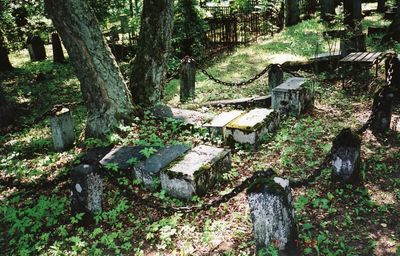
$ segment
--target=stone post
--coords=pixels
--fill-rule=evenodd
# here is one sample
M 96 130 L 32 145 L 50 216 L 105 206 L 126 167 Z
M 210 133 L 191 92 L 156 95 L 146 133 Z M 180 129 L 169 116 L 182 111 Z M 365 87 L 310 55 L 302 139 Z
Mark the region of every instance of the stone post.
M 39 37 L 40 36 L 34 35 L 27 41 L 29 54 L 30 55 L 31 61 L 41 61 L 46 59 L 46 53 L 44 45 L 44 41 Z
M 95 213 L 102 211 L 102 205 L 103 183 L 101 178 L 98 172 L 98 168 L 94 165 L 85 164 L 81 164 L 73 168 L 71 175 L 72 184 L 71 185 L 71 194 L 72 198 L 71 203 L 71 212 L 73 216 L 80 213 L 85 213 L 82 224 L 90 224 Z
M 332 174 L 332 179 L 335 181 L 339 181 L 345 183 L 349 183 L 356 184 L 360 182 L 361 147 L 361 140 L 359 136 L 353 132 L 348 128 L 342 130 L 333 142 L 332 149 L 332 165 L 333 169 Z
M 268 81 L 269 93 L 272 94 L 272 90 L 276 87 L 283 83 L 283 72 L 281 68 L 277 65 L 272 65 L 269 71 L 268 72 Z
M 61 41 L 57 33 L 52 33 L 51 38 L 52 36 L 52 40 L 53 58 L 53 62 L 58 63 L 64 63 L 65 61 Z
M 53 142 L 55 150 L 61 152 L 69 149 L 73 146 L 74 140 L 74 133 L 72 120 L 70 110 L 64 107 L 63 109 L 55 113 L 50 118 Z
M 393 62 L 393 67 L 392 82 L 391 86 L 396 90 L 398 95 L 400 95 L 400 57 L 397 57 L 392 60 Z M 388 71 L 390 67 L 390 60 L 388 59 L 385 60 L 386 80 L 388 77 Z
M 300 12 L 298 0 L 286 0 L 284 1 L 285 11 L 285 25 L 286 27 L 298 24 L 300 21 Z
M 252 223 L 253 223 L 253 233 L 256 244 L 257 251 L 258 251 L 271 245 L 277 246 L 280 251 L 289 255 L 299 255 L 298 249 L 296 244 L 297 234 L 294 211 L 292 204 L 292 197 L 289 185 L 289 181 L 278 177 L 273 177 L 269 178 L 261 178 L 250 186 L 247 191 Z
M 193 98 L 195 95 L 195 88 L 196 72 L 196 68 L 195 63 L 192 59 L 187 59 L 182 65 L 180 73 L 180 101 L 183 102 L 187 101 L 189 98 Z

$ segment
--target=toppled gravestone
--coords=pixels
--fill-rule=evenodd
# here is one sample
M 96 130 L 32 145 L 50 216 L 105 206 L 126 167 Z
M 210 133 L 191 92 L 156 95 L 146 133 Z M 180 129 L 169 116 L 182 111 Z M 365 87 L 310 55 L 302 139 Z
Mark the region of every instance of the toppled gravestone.
M 161 186 L 171 196 L 182 199 L 190 199 L 195 195 L 201 196 L 207 193 L 216 183 L 222 174 L 230 170 L 231 166 L 231 155 L 229 150 L 204 145 L 200 145 L 188 152 L 183 158 L 183 159 L 165 170 L 161 171 Z
M 170 145 L 162 148 L 156 153 L 144 161 L 137 164 L 133 167 L 133 174 L 135 178 L 140 180 L 144 185 L 147 189 L 152 189 L 150 190 L 156 189 L 155 182 L 160 176 L 160 172 L 174 161 L 183 156 L 191 147 L 184 145 Z
M 71 175 L 72 180 L 71 191 L 72 198 L 71 203 L 71 211 L 73 215 L 81 213 L 85 213 L 83 220 L 83 224 L 89 224 L 93 216 L 98 212 L 102 212 L 102 205 L 103 183 L 96 165 L 82 164 L 73 168 Z
M 133 166 L 130 162 L 131 159 L 134 159 L 138 161 L 144 160 L 145 156 L 139 152 L 145 148 L 147 148 L 144 146 L 119 146 L 115 147 L 104 156 L 99 162 L 101 165 L 107 167 L 107 165 L 113 164 L 117 166 L 119 170 L 126 170 Z
M 359 136 L 353 132 L 348 128 L 342 130 L 333 142 L 332 149 L 332 179 L 335 181 L 339 181 L 345 183 L 351 183 L 355 184 L 360 182 L 361 147 L 361 140 Z
M 252 223 L 253 223 L 253 233 L 256 244 L 257 251 L 272 245 L 278 247 L 279 251 L 286 253 L 289 255 L 299 255 L 297 249 L 296 241 L 297 237 L 297 230 L 295 220 L 294 209 L 292 205 L 292 197 L 289 185 L 289 181 L 278 177 L 272 177 L 268 178 L 260 178 L 250 185 L 247 191 Z

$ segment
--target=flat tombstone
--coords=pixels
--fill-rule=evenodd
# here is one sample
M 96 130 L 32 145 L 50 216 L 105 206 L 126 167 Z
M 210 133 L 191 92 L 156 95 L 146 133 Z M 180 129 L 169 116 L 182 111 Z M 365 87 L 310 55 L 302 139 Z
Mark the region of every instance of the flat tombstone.
M 156 153 L 144 161 L 137 164 L 133 167 L 133 174 L 135 178 L 140 180 L 144 185 L 148 189 L 152 190 L 157 189 L 156 182 L 160 177 L 160 172 L 174 161 L 178 159 L 184 155 L 191 147 L 184 145 L 170 145 L 160 149 L 157 153 Z
M 99 162 L 102 166 L 106 167 L 111 164 L 116 165 L 119 170 L 128 170 L 131 166 L 132 168 L 132 163 L 129 161 L 140 161 L 144 160 L 145 156 L 140 151 L 147 147 L 143 146 L 118 146 L 116 147 L 115 147 L 104 156 Z
M 226 136 L 226 126 L 235 119 L 242 115 L 245 112 L 237 110 L 232 110 L 234 111 L 224 112 L 218 115 L 209 123 L 204 125 L 210 132 L 213 136 L 222 136 L 224 139 Z
M 180 76 L 180 102 L 184 102 L 191 98 L 195 97 L 195 90 L 196 70 L 196 66 L 194 62 L 195 61 L 187 61 L 182 64 Z
M 361 153 L 361 140 L 359 136 L 351 131 L 351 129 L 343 129 L 335 139 L 332 146 L 332 179 L 338 181 L 345 183 L 351 183 L 356 184 L 360 182 L 360 175 Z
M 231 166 L 231 152 L 222 148 L 211 147 L 213 146 L 200 145 L 190 151 L 184 156 L 182 160 L 161 172 L 161 186 L 170 195 L 177 198 L 190 200 L 195 195 L 202 196 L 212 189 L 222 174 L 230 170 Z
M 63 109 L 55 113 L 50 118 L 52 134 L 53 144 L 55 150 L 61 152 L 69 149 L 73 147 L 75 137 L 74 133 L 72 120 L 70 110 L 64 107 Z
M 294 209 L 292 205 L 292 197 L 289 185 L 289 181 L 278 177 L 272 177 L 265 180 L 261 179 L 250 186 L 247 191 L 252 223 L 253 223 L 253 233 L 256 244 L 257 251 L 270 246 L 276 246 L 282 252 L 287 253 L 287 255 L 299 255 L 299 254 L 296 242 L 297 236 L 297 231 L 295 221 Z
M 53 62 L 58 63 L 64 63 L 65 61 L 61 41 L 57 33 L 52 33 L 51 38 L 52 36 L 52 40 L 53 58 Z
M 75 167 L 72 171 L 71 176 L 72 182 L 71 189 L 72 193 L 71 194 L 72 198 L 71 203 L 71 213 L 74 215 L 81 213 L 85 213 L 85 216 L 83 220 L 84 224 L 89 224 L 94 214 L 102 211 L 102 205 L 103 183 L 101 178 L 98 172 L 98 168 L 94 165 L 82 164 Z

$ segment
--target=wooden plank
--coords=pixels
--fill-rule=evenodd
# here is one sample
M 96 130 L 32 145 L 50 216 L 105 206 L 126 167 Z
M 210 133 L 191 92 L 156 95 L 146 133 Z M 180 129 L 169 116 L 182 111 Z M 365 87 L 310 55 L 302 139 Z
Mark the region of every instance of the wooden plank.
M 355 58 L 353 57 L 357 54 L 355 53 L 351 53 L 345 57 L 339 61 L 342 62 L 348 62 L 351 60 L 349 59 Z
M 371 53 L 368 52 L 366 52 L 359 54 L 359 56 L 353 60 L 355 61 L 353 62 L 360 62 Z
M 377 53 L 373 53 L 373 54 L 369 59 L 368 61 L 371 62 L 375 61 L 382 53 L 380 52 L 375 52 Z

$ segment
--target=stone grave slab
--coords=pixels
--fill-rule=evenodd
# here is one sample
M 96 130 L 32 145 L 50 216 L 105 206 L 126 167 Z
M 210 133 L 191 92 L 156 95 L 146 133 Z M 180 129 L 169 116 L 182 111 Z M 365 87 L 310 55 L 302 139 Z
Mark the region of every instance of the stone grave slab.
M 145 187 L 149 189 L 155 189 L 155 185 L 154 183 L 156 178 L 159 178 L 160 172 L 174 161 L 183 156 L 191 147 L 184 145 L 170 145 L 165 147 L 158 150 L 158 152 L 147 159 L 137 164 L 133 168 L 133 173 L 134 177 L 142 181 Z
M 206 106 L 230 106 L 236 108 L 248 108 L 252 107 L 267 108 L 271 106 L 271 95 L 266 95 L 268 96 L 259 96 L 236 99 L 233 99 L 214 101 L 207 102 L 201 105 Z
M 282 112 L 287 112 L 293 115 L 298 116 L 307 109 L 308 106 L 312 105 L 312 96 L 310 91 L 306 89 L 305 85 L 306 79 L 299 77 L 294 77 L 289 79 L 285 82 L 277 87 L 273 89 L 272 96 L 272 108 L 277 111 Z
M 145 146 L 118 146 L 116 147 L 115 147 L 104 156 L 99 162 L 102 166 L 106 166 L 108 164 L 117 164 L 119 170 L 126 170 L 130 168 L 132 166 L 128 162 L 131 158 L 135 158 L 139 161 L 145 160 L 145 156 L 139 152 L 145 148 Z
M 183 159 L 171 167 L 161 171 L 161 186 L 171 196 L 182 199 L 190 199 L 192 196 L 197 195 L 201 196 L 207 193 L 216 183 L 221 174 L 230 170 L 231 166 L 231 155 L 229 150 L 204 145 L 200 145 L 188 152 Z
M 176 108 L 172 108 L 168 106 L 162 105 L 158 105 L 153 108 L 153 112 L 156 117 L 161 118 L 173 118 L 181 121 L 189 125 L 195 126 L 196 125 L 201 125 L 211 120 L 214 116 L 213 114 L 207 113 L 203 113 L 198 111 L 183 109 Z
M 235 110 L 227 112 L 224 112 L 218 115 L 209 123 L 204 125 L 204 127 L 208 128 L 211 134 L 215 136 L 219 135 L 225 138 L 225 134 L 226 126 L 232 121 L 240 116 L 245 112 L 243 111 Z
M 226 127 L 226 137 L 228 142 L 232 141 L 254 145 L 258 144 L 259 141 L 262 136 L 267 133 L 275 130 L 279 123 L 279 113 L 271 109 L 259 108 L 261 109 L 254 109 L 229 123 Z

